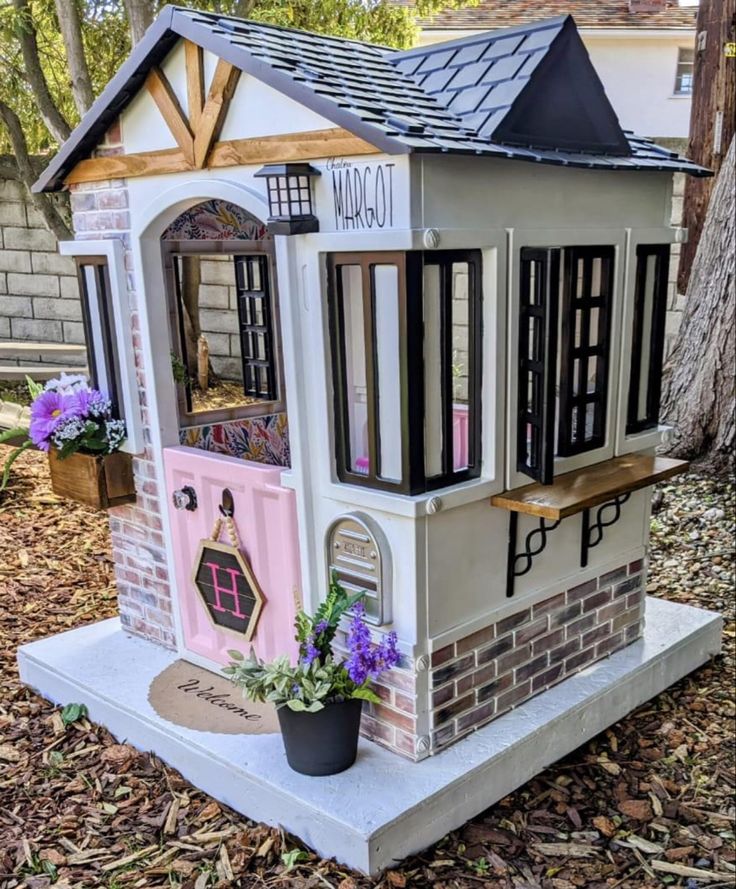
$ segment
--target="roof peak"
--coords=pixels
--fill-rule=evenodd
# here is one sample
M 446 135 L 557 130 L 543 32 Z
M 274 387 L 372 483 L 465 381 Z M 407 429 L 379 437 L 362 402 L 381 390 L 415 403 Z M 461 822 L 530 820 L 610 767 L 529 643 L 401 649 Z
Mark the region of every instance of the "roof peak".
M 395 50 L 391 53 L 393 58 L 406 57 L 433 51 L 438 51 L 456 46 L 467 45 L 486 40 L 493 36 L 502 37 L 518 34 L 544 30 L 565 25 L 568 21 L 575 25 L 572 15 L 566 14 L 514 26 L 479 30 L 471 35 L 434 42 L 404 50 Z
M 585 167 L 703 171 L 695 165 L 631 143 L 623 135 L 570 15 L 511 29 L 497 30 L 403 53 L 372 44 L 174 6 L 165 7 L 36 183 L 35 190 L 58 190 L 78 161 L 88 157 L 155 67 L 160 66 L 180 39 L 188 40 L 385 153 L 446 152 L 503 157 Z

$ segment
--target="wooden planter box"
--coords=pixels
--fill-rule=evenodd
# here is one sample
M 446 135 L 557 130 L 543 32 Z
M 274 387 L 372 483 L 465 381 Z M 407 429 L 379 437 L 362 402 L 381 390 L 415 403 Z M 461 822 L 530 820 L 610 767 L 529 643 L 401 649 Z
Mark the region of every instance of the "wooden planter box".
M 131 455 L 119 452 L 106 455 L 95 455 L 76 453 L 62 460 L 58 456 L 58 452 L 52 449 L 49 453 L 49 462 L 53 492 L 60 496 L 75 500 L 98 509 L 106 509 L 136 501 Z

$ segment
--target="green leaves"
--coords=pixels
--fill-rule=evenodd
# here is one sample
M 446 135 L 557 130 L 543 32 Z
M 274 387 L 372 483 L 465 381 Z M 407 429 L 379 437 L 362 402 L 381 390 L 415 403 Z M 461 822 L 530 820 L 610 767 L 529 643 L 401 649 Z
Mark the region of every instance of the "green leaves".
M 290 871 L 300 862 L 309 860 L 309 855 L 304 851 L 297 849 L 292 849 L 281 854 L 281 861 L 285 868 L 284 874 Z
M 2 474 L 0 478 L 0 493 L 6 488 L 9 480 L 12 466 L 16 459 L 26 450 L 33 446 L 29 438 L 20 445 L 12 450 L 4 462 Z M 6 436 L 8 438 L 14 437 L 18 433 L 25 434 L 25 430 L 21 429 L 9 430 L 11 434 Z M 3 436 L 0 436 L 0 443 L 3 443 Z
M 373 703 L 380 703 L 381 700 L 376 693 L 366 686 L 360 686 L 353 691 L 351 697 L 354 698 L 367 701 Z
M 61 718 L 64 725 L 67 726 L 87 716 L 88 712 L 86 705 L 78 703 L 71 703 L 63 707 L 61 713 Z

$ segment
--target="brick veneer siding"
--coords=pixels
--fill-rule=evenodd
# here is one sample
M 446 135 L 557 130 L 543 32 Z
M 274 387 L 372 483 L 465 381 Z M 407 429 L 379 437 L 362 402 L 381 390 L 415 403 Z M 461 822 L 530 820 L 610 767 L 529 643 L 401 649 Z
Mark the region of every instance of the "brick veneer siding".
M 529 606 L 432 653 L 431 659 L 405 657 L 400 668 L 384 673 L 373 687 L 382 703 L 365 705 L 361 726 L 361 735 L 415 761 L 438 752 L 530 698 L 637 639 L 643 633 L 645 570 L 643 561 L 637 560 Z M 429 708 L 420 712 L 418 701 L 428 682 Z M 335 643 L 336 652 L 345 653 L 345 634 L 339 631 Z
M 637 561 L 562 592 L 507 617 L 433 653 L 430 676 L 431 698 L 431 752 L 436 752 L 544 690 L 637 639 L 643 630 L 644 588 L 644 567 L 642 561 Z
M 396 668 L 382 674 L 379 681 L 374 683 L 373 689 L 381 700 L 380 704 L 365 704 L 361 724 L 361 735 L 410 759 L 420 759 L 429 754 L 428 744 L 417 736 L 416 698 L 417 676 L 410 658 L 404 657 L 401 664 Z M 339 630 L 333 645 L 337 653 L 345 655 L 345 634 Z
M 122 240 L 125 250 L 125 262 L 136 370 L 142 417 L 144 452 L 133 459 L 137 503 L 109 510 L 109 518 L 121 623 L 129 631 L 170 648 L 175 648 L 175 641 L 171 589 L 168 573 L 161 517 L 164 501 L 164 482 L 161 467 L 155 463 L 152 449 L 146 385 L 146 371 L 141 341 L 139 308 L 133 274 L 127 184 L 124 179 L 71 186 L 71 201 L 75 234 L 78 240 L 113 238 Z M 119 132 L 112 129 L 98 154 L 119 153 Z

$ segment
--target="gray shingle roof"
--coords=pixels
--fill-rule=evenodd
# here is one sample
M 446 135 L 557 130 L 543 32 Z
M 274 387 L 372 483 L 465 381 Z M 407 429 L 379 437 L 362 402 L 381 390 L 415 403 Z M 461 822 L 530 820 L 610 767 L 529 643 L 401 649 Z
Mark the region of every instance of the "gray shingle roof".
M 56 190 L 76 163 L 91 153 L 115 118 L 137 92 L 151 67 L 160 63 L 180 37 L 186 37 L 388 153 L 445 152 L 495 156 L 581 167 L 676 170 L 707 176 L 706 170 L 653 144 L 622 133 L 605 95 L 569 16 L 402 52 L 366 43 L 293 30 L 205 12 L 167 6 L 36 183 L 35 190 Z M 564 89 L 574 56 L 576 89 Z M 584 83 L 588 93 L 567 109 L 564 105 L 576 97 Z M 556 116 L 549 116 L 550 89 Z

